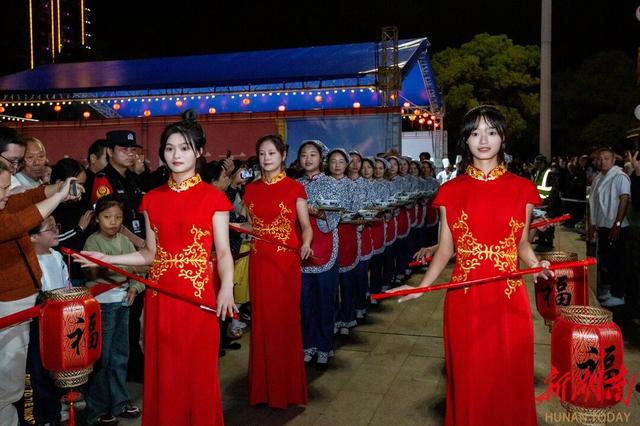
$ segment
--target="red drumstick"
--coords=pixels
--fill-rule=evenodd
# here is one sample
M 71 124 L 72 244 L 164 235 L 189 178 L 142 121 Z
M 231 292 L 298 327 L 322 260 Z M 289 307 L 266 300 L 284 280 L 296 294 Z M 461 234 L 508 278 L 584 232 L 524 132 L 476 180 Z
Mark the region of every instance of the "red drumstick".
M 500 281 L 508 279 L 519 278 L 523 276 L 541 272 L 546 268 L 540 267 L 531 268 L 520 270 L 505 274 L 465 281 L 444 283 L 420 288 L 415 288 L 404 290 L 400 290 L 396 292 L 375 294 L 371 295 L 372 299 L 376 300 L 417 293 L 424 293 L 428 292 L 474 286 L 496 281 Z M 552 264 L 547 269 L 551 270 L 562 269 L 569 269 L 579 267 L 584 267 L 596 264 L 596 258 L 585 258 L 587 259 L 577 261 L 563 262 Z
M 558 217 L 547 219 L 543 219 L 540 221 L 533 223 L 530 224 L 529 228 L 532 229 L 536 229 L 546 225 L 558 223 L 564 221 L 565 221 L 571 218 L 571 214 L 565 214 L 563 215 Z
M 413 261 L 408 264 L 409 267 L 412 268 L 420 266 L 425 265 L 433 260 L 433 256 L 432 256 L 419 260 Z
M 108 263 L 82 253 L 63 247 L 60 251 L 68 256 L 74 254 L 82 257 L 98 265 L 106 268 L 117 273 L 144 284 L 148 287 L 160 293 L 168 296 L 196 306 L 206 311 L 217 313 L 216 308 L 210 305 L 205 304 L 186 296 L 175 293 L 160 286 L 156 283 L 131 273 Z M 232 317 L 235 319 L 240 319 L 235 311 Z
M 258 240 L 271 244 L 288 249 L 296 253 L 300 254 L 300 250 L 297 248 L 290 245 L 285 244 L 276 242 L 259 236 L 253 232 L 247 230 L 243 228 L 232 225 L 229 225 L 229 229 L 241 233 L 248 235 Z M 312 255 L 308 257 L 313 259 L 320 260 L 317 256 Z

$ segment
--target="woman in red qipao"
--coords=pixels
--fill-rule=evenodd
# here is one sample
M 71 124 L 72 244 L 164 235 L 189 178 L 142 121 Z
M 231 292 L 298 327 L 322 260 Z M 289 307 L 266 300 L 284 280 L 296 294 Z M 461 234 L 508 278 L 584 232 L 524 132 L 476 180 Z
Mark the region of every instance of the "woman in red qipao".
M 444 338 L 447 374 L 446 425 L 484 426 L 489 425 L 537 425 L 534 395 L 533 342 L 532 318 L 527 292 L 522 280 L 516 279 L 447 291 L 444 310 Z M 443 185 L 432 203 L 440 209 L 441 220 L 439 245 L 427 272 L 420 283 L 420 287 L 431 286 L 444 268 L 455 250 L 456 262 L 451 281 L 465 281 L 518 270 L 518 257 L 529 267 L 543 266 L 548 269 L 549 262 L 538 261 L 527 239 L 529 223 L 533 206 L 541 203 L 536 188 L 531 182 L 508 172 L 503 164 L 506 121 L 496 107 L 480 106 L 468 112 L 464 119 L 460 139 L 471 161 L 464 174 Z M 401 302 L 421 296 L 414 294 L 400 298 Z M 545 269 L 544 274 L 551 277 L 551 272 Z
M 129 255 L 111 256 L 90 252 L 86 253 L 106 262 L 121 265 L 143 265 L 152 264 L 149 277 L 161 287 L 199 303 L 217 306 L 217 313 L 222 319 L 233 313 L 233 262 L 228 239 L 229 210 L 233 209 L 224 193 L 204 182 L 196 172 L 196 161 L 202 154 L 205 141 L 204 134 L 192 111 L 187 111 L 182 121 L 168 126 L 162 134 L 159 155 L 172 171 L 168 184 L 153 190 L 144 197 L 141 207 L 147 226 L 146 247 Z M 143 426 L 174 425 L 208 426 L 224 424 L 218 375 L 219 326 L 216 315 L 189 304 L 154 291 L 147 290 L 144 322 L 145 366 Z M 210 267 L 212 242 L 215 244 L 217 271 L 220 277 L 220 289 L 216 297 L 217 279 Z
M 283 169 L 286 147 L 280 135 L 268 135 L 259 139 L 256 145 L 256 151 L 262 171 L 262 178 L 246 186 L 244 198 L 250 223 L 255 234 L 268 242 L 258 239 L 254 240 L 250 257 L 250 287 L 252 307 L 252 328 L 250 336 L 249 387 L 249 404 L 254 405 L 264 403 L 273 408 L 287 408 L 289 404 L 307 404 L 307 393 L 301 327 L 300 301 L 301 295 L 301 262 L 312 254 L 310 247 L 313 234 L 309 219 L 306 194 L 302 184 L 286 176 Z M 297 240 L 296 220 L 300 223 L 302 243 Z M 283 246 L 300 247 L 299 253 Z

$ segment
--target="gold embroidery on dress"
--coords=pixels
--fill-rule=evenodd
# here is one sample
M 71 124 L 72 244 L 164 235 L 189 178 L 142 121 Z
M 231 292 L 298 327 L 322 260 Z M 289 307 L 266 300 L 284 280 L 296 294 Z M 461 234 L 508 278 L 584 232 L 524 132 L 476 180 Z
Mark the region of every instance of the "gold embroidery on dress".
M 202 180 L 199 174 L 195 174 L 194 176 L 185 180 L 179 184 L 174 180 L 173 175 L 170 176 L 168 183 L 169 188 L 176 192 L 182 192 L 195 186 L 202 181 Z
M 461 234 L 456 241 L 456 252 L 459 268 L 459 272 L 456 276 L 452 277 L 452 281 L 457 282 L 466 280 L 470 271 L 478 267 L 481 261 L 486 260 L 493 262 L 493 266 L 501 272 L 511 272 L 517 270 L 518 260 L 516 237 L 517 231 L 524 228 L 524 223 L 518 222 L 512 217 L 509 222 L 510 234 L 496 244 L 489 245 L 478 242 L 476 238 L 471 231 L 467 222 L 469 216 L 465 211 L 461 211 L 460 217 L 453 225 L 453 230 L 460 230 Z M 506 280 L 508 287 L 504 290 L 508 298 L 515 290 L 521 284 L 521 280 Z M 466 293 L 468 288 L 464 288 Z
M 269 180 L 263 175 L 262 179 L 264 183 L 268 185 L 272 185 L 281 181 L 286 177 L 286 173 L 283 169 L 279 174 L 274 177 L 273 179 Z
M 280 209 L 280 213 L 268 226 L 261 218 L 257 217 L 254 211 L 254 204 L 250 202 L 249 211 L 252 221 L 252 225 L 255 232 L 258 236 L 262 236 L 269 235 L 283 244 L 287 244 L 293 228 L 291 221 L 287 218 L 287 214 L 291 214 L 293 212 L 285 206 L 284 202 L 280 202 L 278 206 Z M 289 251 L 285 247 L 277 246 L 277 252 L 284 252 Z
M 489 181 L 494 180 L 501 176 L 507 172 L 507 168 L 504 164 L 500 164 L 489 172 L 485 177 L 483 171 L 479 169 L 472 165 L 468 165 L 466 169 L 466 173 L 471 177 L 478 180 L 483 181 Z
M 150 280 L 157 282 L 160 277 L 170 268 L 178 268 L 179 272 L 178 276 L 191 282 L 195 290 L 194 295 L 199 298 L 202 298 L 202 292 L 209 279 L 207 274 L 209 253 L 202 243 L 202 238 L 211 235 L 209 231 L 203 230 L 193 225 L 190 232 L 193 236 L 193 242 L 178 253 L 174 255 L 169 253 L 161 246 L 157 230 L 154 225 L 153 229 L 156 235 L 156 255 L 151 268 L 149 275 Z

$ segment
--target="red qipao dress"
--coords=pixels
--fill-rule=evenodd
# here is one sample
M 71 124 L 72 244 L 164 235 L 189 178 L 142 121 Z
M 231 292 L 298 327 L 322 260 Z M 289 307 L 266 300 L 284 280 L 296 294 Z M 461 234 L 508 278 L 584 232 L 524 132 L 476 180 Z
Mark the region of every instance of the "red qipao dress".
M 144 322 L 145 366 L 143 426 L 203 425 L 224 425 L 218 374 L 219 325 L 216 315 L 195 306 L 148 289 L 146 293 Z M 216 306 L 217 275 L 213 277 L 209 265 L 214 238 L 212 220 L 216 211 L 228 211 L 233 208 L 224 193 L 201 181 L 200 175 L 196 175 L 178 185 L 171 177 L 167 185 L 151 190 L 143 199 L 140 210 L 147 213 L 156 238 L 156 254 L 148 278 L 163 288 L 198 302 Z
M 534 396 L 533 329 L 529 300 L 522 279 L 495 282 L 473 287 L 448 291 L 445 299 L 444 314 L 444 340 L 447 372 L 446 425 L 466 426 L 507 425 L 527 426 L 537 424 Z M 468 167 L 466 173 L 444 184 L 433 201 L 433 206 L 445 206 L 447 222 L 452 234 L 456 256 L 456 262 L 451 281 L 455 282 L 486 277 L 516 270 L 519 262 L 517 249 L 526 221 L 526 204 L 539 205 L 540 200 L 535 186 L 529 181 L 510 173 L 501 165 L 492 170 L 487 176 L 473 166 Z
M 287 408 L 289 404 L 307 404 L 307 390 L 302 339 L 300 303 L 301 297 L 301 264 L 299 254 L 287 248 L 255 239 L 253 243 L 249 263 L 249 274 L 252 309 L 252 328 L 250 336 L 249 383 L 249 405 L 264 403 L 273 408 Z M 268 183 L 262 179 L 247 185 L 244 198 L 255 234 L 263 239 L 298 248 L 300 244 L 296 230 L 297 213 L 296 208 L 297 199 L 307 199 L 303 184 L 287 177 L 283 172 Z

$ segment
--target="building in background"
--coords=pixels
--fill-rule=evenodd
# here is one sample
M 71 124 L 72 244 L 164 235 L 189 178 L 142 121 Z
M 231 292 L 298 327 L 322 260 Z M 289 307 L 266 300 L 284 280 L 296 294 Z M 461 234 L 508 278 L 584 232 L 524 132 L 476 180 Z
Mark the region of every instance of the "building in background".
M 89 6 L 90 0 L 28 0 L 28 23 L 30 68 L 32 69 L 39 65 L 67 62 L 78 62 L 90 59 L 91 43 L 91 10 Z

